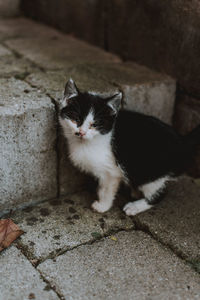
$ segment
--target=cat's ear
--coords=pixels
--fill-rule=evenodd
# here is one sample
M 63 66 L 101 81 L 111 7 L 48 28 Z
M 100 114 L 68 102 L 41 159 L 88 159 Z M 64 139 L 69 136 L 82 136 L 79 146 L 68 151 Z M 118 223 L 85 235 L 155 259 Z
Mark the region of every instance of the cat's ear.
M 74 81 L 70 78 L 67 82 L 65 88 L 64 94 L 64 98 L 67 99 L 77 96 L 79 92 L 77 87 Z
M 112 96 L 107 99 L 106 98 L 107 104 L 107 105 L 111 107 L 114 113 L 117 114 L 121 106 L 122 96 L 122 92 L 120 92 Z

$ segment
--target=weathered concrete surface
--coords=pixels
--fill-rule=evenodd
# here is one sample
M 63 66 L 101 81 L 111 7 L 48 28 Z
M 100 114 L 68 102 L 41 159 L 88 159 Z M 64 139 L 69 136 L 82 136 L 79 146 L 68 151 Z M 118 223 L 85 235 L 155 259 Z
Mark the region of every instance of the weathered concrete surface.
M 16 247 L 13 246 L 8 249 L 4 250 L 0 255 L 0 299 L 3 300 L 41 299 L 50 300 L 57 300 L 59 299 L 55 292 L 43 281 L 39 273 L 24 256 Z
M 21 235 L 20 243 L 27 251 L 30 258 L 43 259 L 49 256 L 54 255 L 65 250 L 69 249 L 84 243 L 93 241 L 110 232 L 121 229 L 131 229 L 135 226 L 130 218 L 124 216 L 123 212 L 116 207 L 109 212 L 102 215 L 92 211 L 91 206 L 92 203 L 95 199 L 95 195 L 87 192 L 83 192 L 81 193 L 72 195 L 68 198 L 64 198 L 61 200 L 55 200 L 48 202 L 42 203 L 31 208 L 24 209 L 22 213 L 21 211 L 15 213 L 12 217 L 13 220 L 19 224 L 20 228 L 26 232 L 22 237 Z
M 124 108 L 129 110 L 133 110 L 157 117 L 167 123 L 171 124 L 174 110 L 175 95 L 176 85 L 175 80 L 167 76 L 153 71 L 143 66 L 137 64 L 131 63 L 124 64 L 98 64 L 94 66 L 88 66 L 92 74 L 98 76 L 106 81 L 116 85 L 123 91 L 124 103 Z
M 113 241 L 110 237 L 90 245 L 81 246 L 58 257 L 52 260 L 48 259 L 37 267 L 42 273 L 52 284 L 56 285 L 58 291 L 68 299 L 108 299 L 127 300 L 136 299 L 140 300 L 147 299 L 161 299 L 165 300 L 170 299 L 198 299 L 200 294 L 200 277 L 194 272 L 179 259 L 165 248 L 161 246 L 146 234 L 138 231 L 122 232 L 115 235 L 117 240 Z
M 34 64 L 23 58 L 16 57 L 12 55 L 6 55 L 1 57 L 1 53 L 3 53 L 3 48 L 1 52 L 1 47 L 0 50 L 0 77 L 10 77 L 14 76 L 19 79 L 23 79 L 29 74 L 34 71 L 38 70 L 36 66 Z M 9 52 L 10 51 L 5 48 L 8 52 L 9 54 Z
M 188 177 L 182 177 L 176 182 L 171 183 L 168 188 L 167 193 L 162 202 L 154 208 L 146 212 L 139 215 L 134 218 L 139 225 L 139 227 L 148 229 L 157 239 L 168 245 L 176 251 L 180 255 L 188 260 L 197 264 L 200 263 L 200 186 L 193 182 L 193 179 Z
M 5 44 L 22 55 L 46 69 L 62 69 L 82 63 L 97 62 L 118 62 L 121 60 L 113 54 L 104 51 L 99 48 L 90 45 L 82 41 L 76 39 L 68 35 L 61 35 L 54 37 L 48 37 L 40 36 L 32 38 L 23 38 L 7 40 Z
M 20 7 L 20 0 L 0 0 L 0 17 L 13 17 L 19 15 Z
M 49 71 L 45 72 L 34 72 L 27 77 L 26 81 L 32 85 L 37 87 L 49 94 L 57 101 L 63 97 L 64 89 L 66 83 L 71 77 L 75 81 L 78 87 L 82 91 L 94 91 L 98 93 L 105 94 L 110 94 L 115 93 L 119 90 L 115 85 L 109 82 L 102 79 L 97 75 L 98 70 L 97 68 L 95 74 L 91 73 L 87 68 L 87 64 L 83 64 L 78 66 L 70 67 L 65 70 Z
M 55 112 L 54 106 L 49 98 L 38 91 L 31 88 L 28 84 L 14 78 L 6 79 L 1 78 L 0 81 L 0 139 L 0 151 L 1 155 L 0 166 L 0 213 L 5 209 L 15 209 L 19 204 L 52 198 L 57 195 L 56 170 L 57 166 L 56 161 L 56 153 L 55 149 L 56 139 Z

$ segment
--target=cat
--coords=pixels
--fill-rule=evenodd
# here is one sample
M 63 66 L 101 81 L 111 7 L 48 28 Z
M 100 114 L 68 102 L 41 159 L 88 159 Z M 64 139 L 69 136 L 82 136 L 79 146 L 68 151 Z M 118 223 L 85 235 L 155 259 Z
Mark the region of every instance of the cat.
M 197 147 L 200 143 L 200 125 L 187 136 L 180 136 L 172 127 L 153 117 L 136 112 L 121 110 L 122 93 L 118 92 L 111 96 L 106 97 L 90 92 L 80 92 L 74 81 L 70 78 L 65 87 L 64 96 L 60 104 L 59 119 L 69 146 L 69 156 L 74 165 L 83 171 L 91 174 L 97 178 L 99 183 L 98 190 L 98 200 L 93 202 L 92 207 L 96 212 L 103 213 L 107 211 L 112 207 L 114 199 L 118 190 L 120 183 L 124 182 L 129 185 L 134 189 L 137 188 L 144 196 L 140 199 L 126 204 L 123 209 L 126 215 L 133 216 L 150 208 L 156 204 L 165 188 L 168 181 L 181 174 L 190 162 L 195 153 Z

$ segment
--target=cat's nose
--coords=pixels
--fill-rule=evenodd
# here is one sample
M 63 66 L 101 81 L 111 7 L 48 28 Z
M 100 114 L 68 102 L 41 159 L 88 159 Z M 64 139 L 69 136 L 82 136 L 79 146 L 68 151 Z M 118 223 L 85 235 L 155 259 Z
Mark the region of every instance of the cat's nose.
M 75 133 L 75 135 L 82 137 L 86 135 L 86 132 L 82 130 L 80 130 L 80 131 Z
M 82 130 L 80 130 L 79 133 L 81 137 L 82 137 L 86 135 L 86 132 Z

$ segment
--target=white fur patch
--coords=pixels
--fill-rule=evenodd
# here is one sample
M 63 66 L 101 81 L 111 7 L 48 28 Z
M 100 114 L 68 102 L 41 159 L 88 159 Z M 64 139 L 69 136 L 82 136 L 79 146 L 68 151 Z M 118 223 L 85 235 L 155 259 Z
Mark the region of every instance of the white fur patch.
M 141 199 L 139 200 L 134 202 L 130 202 L 125 205 L 123 209 L 126 214 L 126 215 L 131 216 L 133 216 L 137 214 L 147 210 L 151 208 L 153 206 L 149 204 L 148 204 L 146 200 L 147 199 Z
M 163 177 L 158 179 L 150 183 L 146 184 L 143 185 L 139 187 L 139 190 L 142 191 L 145 197 L 145 198 L 150 199 L 159 192 L 163 189 L 165 188 L 166 184 L 170 179 L 170 176 L 165 176 Z
M 112 176 L 117 177 L 122 176 L 120 169 L 116 165 L 114 157 L 112 153 L 110 142 L 111 137 L 111 133 L 105 135 L 97 134 L 94 138 L 87 140 L 82 140 L 75 138 L 68 139 L 69 143 L 70 157 L 75 165 L 83 171 L 91 173 L 98 178 L 102 178 L 107 173 Z

